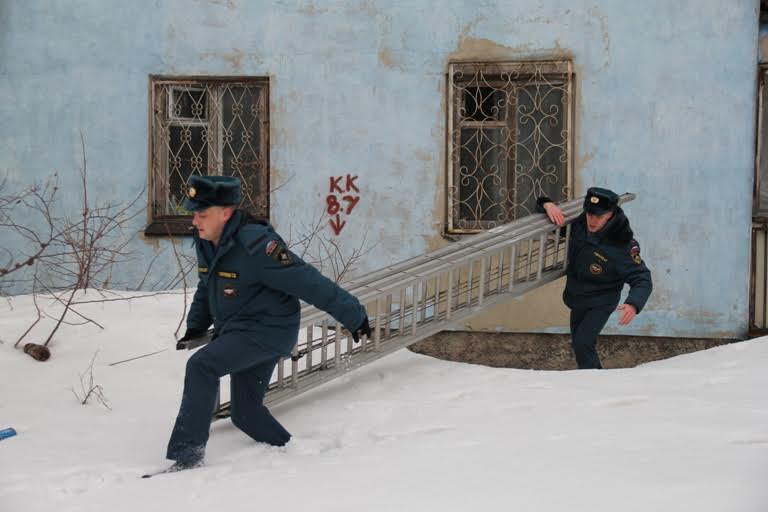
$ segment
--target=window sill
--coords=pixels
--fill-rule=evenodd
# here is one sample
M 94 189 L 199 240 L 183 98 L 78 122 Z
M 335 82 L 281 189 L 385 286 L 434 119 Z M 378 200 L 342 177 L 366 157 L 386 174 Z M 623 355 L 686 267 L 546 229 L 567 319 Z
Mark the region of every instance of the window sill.
M 144 236 L 192 236 L 192 219 L 189 215 L 182 217 L 175 217 L 159 218 L 152 221 L 144 230 Z

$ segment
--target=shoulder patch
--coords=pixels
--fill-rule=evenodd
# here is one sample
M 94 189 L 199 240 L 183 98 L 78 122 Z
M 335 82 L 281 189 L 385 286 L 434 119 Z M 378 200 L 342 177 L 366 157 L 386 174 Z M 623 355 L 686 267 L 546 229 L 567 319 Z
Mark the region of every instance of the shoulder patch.
M 634 263 L 638 265 L 642 263 L 642 259 L 640 255 L 640 247 L 636 240 L 632 239 L 630 243 L 630 249 L 629 253 Z
M 267 243 L 265 250 L 266 255 L 271 256 L 279 245 L 279 242 L 276 240 L 271 240 L 271 241 Z
M 292 263 L 293 259 L 290 252 L 282 241 L 278 240 L 272 240 L 266 244 L 265 254 L 283 265 L 288 265 Z

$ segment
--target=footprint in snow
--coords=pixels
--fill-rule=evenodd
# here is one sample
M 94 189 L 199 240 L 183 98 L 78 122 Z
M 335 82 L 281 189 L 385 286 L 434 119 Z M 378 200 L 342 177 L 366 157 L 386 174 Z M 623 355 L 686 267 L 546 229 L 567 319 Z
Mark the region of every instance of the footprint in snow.
M 598 407 L 623 407 L 636 405 L 650 401 L 648 396 L 628 396 L 617 398 L 593 401 L 591 405 Z

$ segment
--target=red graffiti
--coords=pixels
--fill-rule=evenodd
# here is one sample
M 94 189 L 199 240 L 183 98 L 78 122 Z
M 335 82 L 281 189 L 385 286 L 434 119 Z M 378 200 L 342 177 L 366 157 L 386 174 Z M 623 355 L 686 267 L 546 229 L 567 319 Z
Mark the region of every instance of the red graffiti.
M 326 197 L 327 208 L 326 210 L 329 215 L 336 215 L 341 208 L 341 206 L 337 199 L 335 195 L 331 194 Z
M 347 221 L 342 221 L 339 214 L 336 214 L 335 219 L 332 218 L 329 222 L 332 229 L 337 237 L 345 225 Z
M 356 183 L 358 176 L 347 174 L 344 176 L 329 177 L 329 190 L 330 194 L 326 196 L 326 212 L 332 217 L 329 221 L 331 228 L 337 237 L 347 222 L 341 218 L 341 214 L 349 216 L 360 200 L 360 196 L 350 194 L 350 192 L 360 193 L 359 189 Z M 341 196 L 341 201 L 346 202 L 346 208 L 343 208 L 342 204 L 337 197 L 336 193 L 345 195 Z
M 354 182 L 358 177 L 359 176 L 350 176 L 348 173 L 346 176 L 346 191 L 348 192 L 352 190 L 359 193 L 359 189 L 357 187 Z
M 346 195 L 342 197 L 343 200 L 348 202 L 348 206 L 346 212 L 346 214 L 350 214 L 355 206 L 356 206 L 360 199 L 360 197 L 358 196 L 354 196 Z
M 336 192 L 341 193 L 345 192 L 345 190 L 342 190 L 339 185 L 340 181 L 344 178 L 341 176 L 337 177 L 330 177 L 330 192 L 332 193 Z

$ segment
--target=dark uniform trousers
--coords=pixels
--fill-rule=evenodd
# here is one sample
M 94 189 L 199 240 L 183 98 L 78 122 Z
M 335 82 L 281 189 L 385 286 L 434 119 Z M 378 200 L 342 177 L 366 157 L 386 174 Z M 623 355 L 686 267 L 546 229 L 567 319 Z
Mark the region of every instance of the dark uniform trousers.
M 599 306 L 590 308 L 578 309 L 571 309 L 570 316 L 570 326 L 572 338 L 572 346 L 579 369 L 603 369 L 596 349 L 597 339 L 599 334 L 609 319 L 615 308 L 610 306 Z
M 231 398 L 231 419 L 233 424 L 255 440 L 277 446 L 286 444 L 291 436 L 262 403 L 273 371 L 280 357 L 260 346 L 243 333 L 231 332 L 217 338 L 193 354 L 187 362 L 183 396 L 179 413 L 168 444 L 167 458 L 179 461 L 198 459 L 204 455 L 201 451 L 207 442 L 221 377 L 230 373 Z

